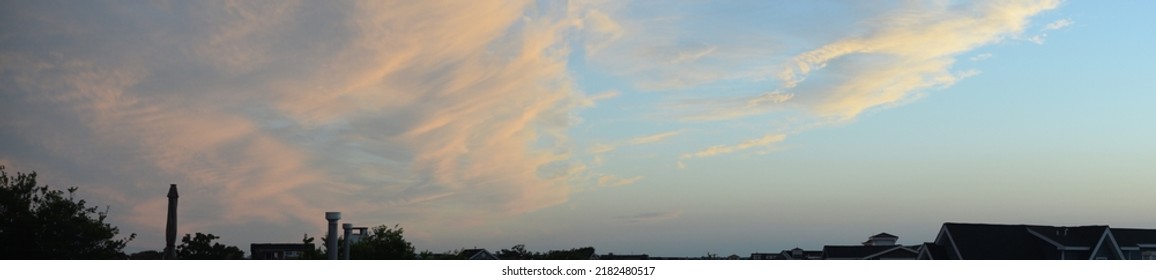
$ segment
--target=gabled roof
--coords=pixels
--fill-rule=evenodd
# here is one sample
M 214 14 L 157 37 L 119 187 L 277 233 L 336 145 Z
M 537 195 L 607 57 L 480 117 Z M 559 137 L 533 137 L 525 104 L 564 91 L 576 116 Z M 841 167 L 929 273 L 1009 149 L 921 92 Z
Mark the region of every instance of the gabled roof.
M 1066 247 L 1092 247 L 1097 245 L 1104 233 L 1108 228 L 1108 226 L 1090 226 L 1068 227 L 1040 226 L 1024 226 L 1029 230 L 1054 245 L 1057 244 Z
M 868 246 L 846 245 L 828 245 L 823 247 L 823 257 L 826 259 L 860 259 L 870 255 L 875 254 L 898 246 Z
M 897 251 L 902 251 L 888 257 L 907 257 L 914 258 L 917 252 L 902 245 L 884 246 L 868 246 L 846 245 L 828 245 L 823 247 L 823 259 L 863 259 L 876 258 Z
M 771 253 L 757 253 L 757 254 L 768 257 L 768 259 L 777 260 L 813 260 L 822 258 L 823 251 L 813 250 L 804 250 L 800 248 L 796 248 L 788 250 L 783 250 L 779 253 L 775 254 Z M 797 250 L 801 253 L 799 256 L 796 256 L 792 253 Z
M 1027 229 L 1027 225 L 966 224 L 962 223 L 946 223 L 942 226 L 947 230 L 961 258 L 971 260 L 1031 260 L 1054 259 L 1049 255 L 1049 251 L 1056 251 L 1054 246 L 1030 233 Z
M 460 252 L 459 255 L 462 258 L 468 260 L 498 260 L 499 258 L 485 249 L 465 249 Z
M 871 236 L 870 238 L 897 238 L 899 237 L 885 232 L 884 232 Z
M 949 257 L 945 248 L 937 244 L 929 242 L 926 242 L 920 247 L 919 252 L 920 255 L 926 254 L 928 259 L 935 260 L 948 260 Z
M 882 252 L 867 256 L 863 259 L 875 260 L 876 259 L 917 259 L 918 255 L 918 251 L 916 246 L 900 246 Z
M 1156 247 L 1156 229 L 1141 229 L 1119 228 L 1111 228 L 1110 230 L 1115 239 L 1121 247 L 1139 247 L 1141 244 L 1148 245 L 1143 247 Z

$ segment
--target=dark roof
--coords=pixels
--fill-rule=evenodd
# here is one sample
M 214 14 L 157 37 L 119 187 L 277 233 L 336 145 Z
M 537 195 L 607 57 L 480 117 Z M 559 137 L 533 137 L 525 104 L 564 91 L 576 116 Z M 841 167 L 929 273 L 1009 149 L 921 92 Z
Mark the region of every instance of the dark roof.
M 1064 259 L 1088 259 L 1106 254 L 1091 255 L 1098 247 L 1103 253 L 1106 248 L 1138 247 L 1143 244 L 1156 246 L 1156 229 L 1135 229 L 1111 228 L 1105 225 L 1065 227 L 1030 225 L 1015 225 L 944 223 L 943 228 L 949 234 L 937 236 L 936 245 L 944 246 L 948 253 L 947 258 L 956 258 L 947 237 L 954 241 L 954 247 L 963 259 L 975 260 Z M 1111 242 L 1115 240 L 1115 244 L 1103 248 L 1100 242 Z M 1111 233 L 1112 239 L 1105 239 L 1105 233 Z M 929 250 L 936 248 L 925 246 Z M 1135 258 L 1126 256 L 1118 256 L 1125 258 Z
M 1095 246 L 1109 226 L 1090 226 L 1068 227 L 1040 226 L 1024 226 L 1028 229 L 1032 231 L 1064 246 L 1072 246 L 1091 247 Z
M 871 238 L 897 238 L 899 237 L 885 232 L 884 232 L 882 233 L 881 233 L 871 236 Z
M 465 259 L 474 259 L 480 257 L 483 259 L 499 259 L 495 256 L 484 249 L 463 249 L 459 254 L 459 256 Z
M 314 245 L 302 243 L 251 243 L 249 252 L 251 259 L 258 260 L 280 259 L 291 258 L 298 258 L 303 257 L 304 253 L 314 250 Z M 293 257 L 287 256 L 286 252 L 295 252 L 300 255 Z
M 929 255 L 931 259 L 936 260 L 948 260 L 949 257 L 945 248 L 937 244 L 929 242 L 927 242 L 922 245 L 921 251 L 922 250 L 926 251 Z
M 965 224 L 961 223 L 945 223 L 944 225 L 962 258 L 969 260 L 1032 260 L 1055 259 L 1047 253 L 1056 251 L 1054 246 L 1028 232 L 1026 225 Z
M 823 251 L 811 250 L 804 250 L 799 248 L 795 248 L 790 250 L 783 250 L 778 253 L 752 253 L 752 258 L 761 257 L 770 260 L 798 260 L 821 259 Z M 800 251 L 800 256 L 795 256 L 791 253 L 796 250 Z
M 869 246 L 847 245 L 828 245 L 823 247 L 823 258 L 828 259 L 862 259 L 881 252 L 902 246 L 898 245 L 890 246 Z
M 905 246 L 889 250 L 869 256 L 868 255 L 869 259 L 916 259 L 918 255 L 918 251 L 910 246 Z
M 281 251 L 305 251 L 312 250 L 313 246 L 309 244 L 301 243 L 251 243 L 250 248 L 250 252 L 262 250 Z
M 1111 231 L 1114 238 L 1120 246 L 1133 247 L 1139 244 L 1156 244 L 1156 229 L 1141 229 L 1119 228 L 1112 228 Z

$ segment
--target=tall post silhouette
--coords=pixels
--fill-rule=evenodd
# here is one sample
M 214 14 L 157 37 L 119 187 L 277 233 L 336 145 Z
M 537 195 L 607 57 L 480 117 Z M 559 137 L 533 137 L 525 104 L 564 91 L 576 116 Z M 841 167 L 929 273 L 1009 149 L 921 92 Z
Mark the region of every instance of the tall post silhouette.
M 352 241 L 350 237 L 353 225 L 350 223 L 342 223 L 343 233 L 343 237 L 344 243 L 342 247 L 342 255 L 341 259 L 346 260 L 350 260 L 351 258 L 350 254 L 351 246 Z
M 167 195 L 168 199 L 168 206 L 166 230 L 166 244 L 164 254 L 164 259 L 176 259 L 175 243 L 177 231 L 177 208 L 179 195 L 178 193 L 176 184 L 171 184 Z
M 341 212 L 326 212 L 325 216 L 328 222 L 327 246 L 328 260 L 338 260 L 338 241 L 337 224 L 341 217 Z

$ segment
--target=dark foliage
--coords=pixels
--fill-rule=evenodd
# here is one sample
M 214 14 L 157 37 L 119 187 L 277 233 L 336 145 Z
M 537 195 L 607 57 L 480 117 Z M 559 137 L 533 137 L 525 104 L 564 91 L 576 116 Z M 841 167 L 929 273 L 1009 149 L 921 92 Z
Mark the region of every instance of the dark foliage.
M 212 234 L 205 234 L 197 232 L 194 237 L 187 234 L 182 238 L 182 244 L 177 247 L 177 255 L 178 259 L 187 260 L 236 260 L 244 258 L 244 251 L 235 246 L 229 246 L 212 241 L 220 238 Z
M 497 252 L 497 257 L 503 260 L 528 260 L 537 259 L 543 257 L 539 254 L 526 250 L 524 244 L 519 244 L 514 246 L 510 249 L 502 249 Z
M 327 259 L 326 253 L 314 243 L 315 237 L 309 237 L 308 234 L 305 234 L 301 242 L 310 246 L 311 250 L 305 252 L 301 257 L 301 259 L 308 260 L 322 260 Z M 324 239 L 323 242 L 324 245 Z
M 27 174 L 17 173 L 11 178 L 4 170 L 4 166 L 0 166 L 0 258 L 5 259 L 124 259 L 128 257 L 122 252 L 128 242 L 135 238 L 135 233 L 124 239 L 116 239 L 119 229 L 106 223 L 108 210 L 100 211 L 98 207 L 87 205 L 85 199 L 75 200 L 76 187 L 71 187 L 64 191 L 51 189 L 47 186 L 36 186 L 36 172 Z
M 351 259 L 360 260 L 401 260 L 416 259 L 415 249 L 412 244 L 404 239 L 403 230 L 398 224 L 392 228 L 382 225 L 372 229 L 370 235 L 351 245 Z
M 585 247 L 581 248 L 577 248 L 566 250 L 552 250 L 546 253 L 542 259 L 551 260 L 587 260 L 592 258 L 595 253 L 595 249 L 592 247 Z

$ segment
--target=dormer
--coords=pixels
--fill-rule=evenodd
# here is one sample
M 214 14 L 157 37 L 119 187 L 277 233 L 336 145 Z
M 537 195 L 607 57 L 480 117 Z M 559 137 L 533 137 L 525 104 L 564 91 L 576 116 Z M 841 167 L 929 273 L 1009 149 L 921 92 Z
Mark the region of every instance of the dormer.
M 867 241 L 863 242 L 862 245 L 867 246 L 892 246 L 897 244 L 898 236 L 892 235 L 884 232 L 870 237 Z

